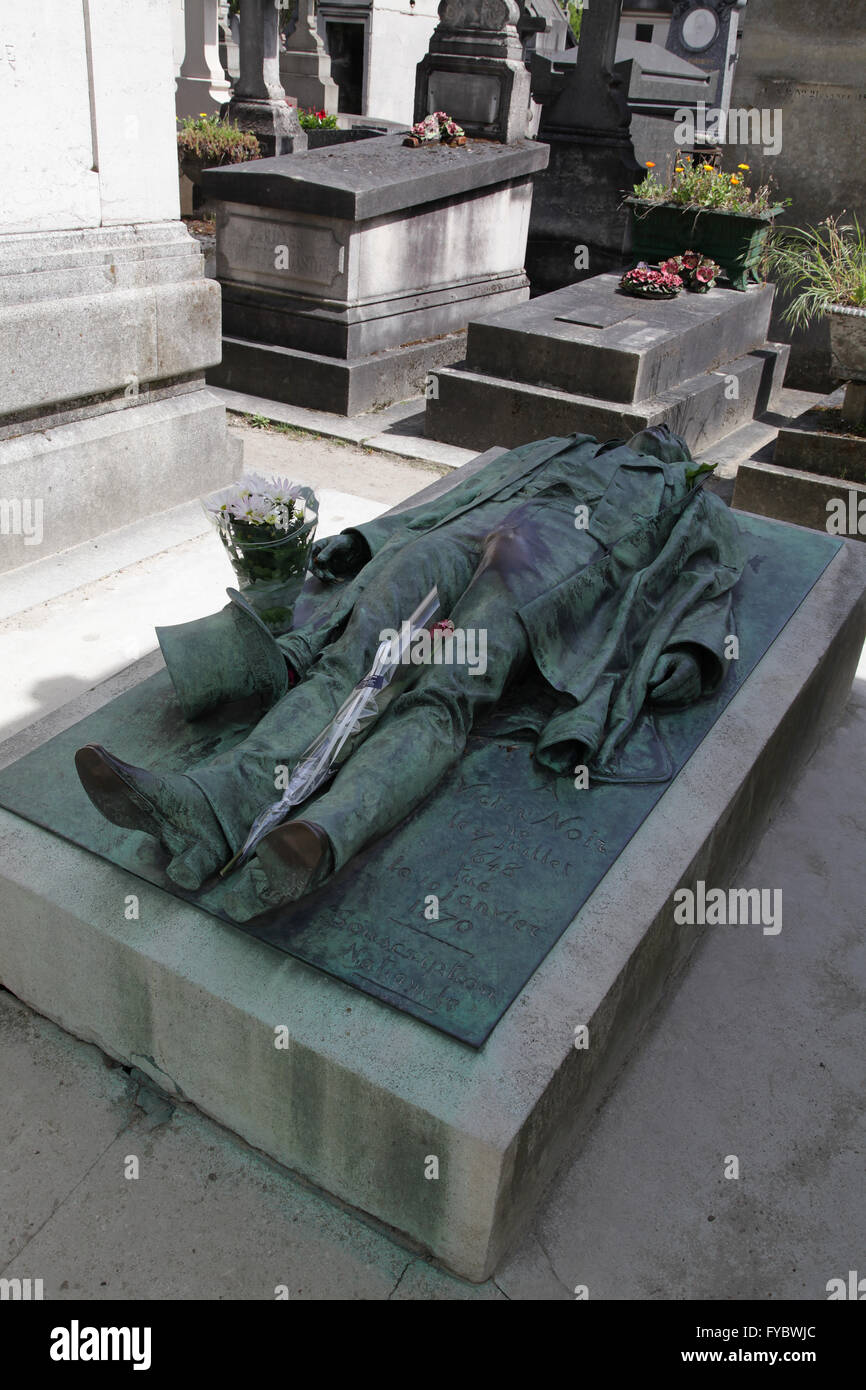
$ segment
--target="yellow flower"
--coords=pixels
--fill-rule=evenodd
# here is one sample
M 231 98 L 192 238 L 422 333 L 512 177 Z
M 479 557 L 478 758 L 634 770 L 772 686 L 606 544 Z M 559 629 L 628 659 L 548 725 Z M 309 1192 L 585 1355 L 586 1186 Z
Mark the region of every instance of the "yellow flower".
M 675 166 L 675 172 L 678 173 L 682 173 L 684 172 L 684 168 L 685 167 L 677 165 L 679 166 Z
M 739 163 L 738 168 L 742 170 L 749 171 L 750 167 L 746 164 L 740 164 Z
M 713 170 L 713 166 L 705 162 L 702 166 L 703 169 L 712 172 Z

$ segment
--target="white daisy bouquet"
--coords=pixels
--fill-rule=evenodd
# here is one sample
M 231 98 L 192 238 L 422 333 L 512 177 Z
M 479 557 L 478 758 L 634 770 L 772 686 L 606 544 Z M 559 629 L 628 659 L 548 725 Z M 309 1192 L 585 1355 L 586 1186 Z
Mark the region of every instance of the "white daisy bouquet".
M 204 506 L 216 527 L 238 577 L 239 585 L 264 621 L 275 631 L 286 631 L 291 621 L 291 609 L 306 572 L 318 520 L 318 501 L 312 489 L 285 479 L 268 479 L 252 473 L 243 476 L 238 483 L 218 494 Z

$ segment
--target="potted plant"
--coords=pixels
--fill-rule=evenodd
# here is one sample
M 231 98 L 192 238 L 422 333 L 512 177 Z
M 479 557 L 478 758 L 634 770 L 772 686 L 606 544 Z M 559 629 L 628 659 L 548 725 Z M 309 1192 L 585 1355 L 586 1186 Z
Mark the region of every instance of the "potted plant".
M 780 288 L 794 295 L 782 317 L 793 327 L 804 327 L 825 317 L 829 319 L 833 373 L 849 384 L 841 414 L 846 420 L 857 425 L 866 425 L 866 236 L 856 215 L 852 214 L 852 222 L 841 224 L 837 218 L 829 217 L 815 227 L 778 229 L 770 243 L 768 261 Z
M 657 175 L 655 163 L 647 163 L 647 174 L 625 201 L 631 206 L 635 256 L 655 262 L 693 249 L 718 263 L 736 290 L 745 290 L 750 277 L 760 281 L 759 268 L 772 220 L 785 204 L 774 201 L 769 184 L 754 190 L 745 182 L 749 167 L 742 163 L 734 173 L 728 173 L 707 162 L 688 162 L 682 157 L 667 178 Z
M 199 117 L 188 117 L 178 120 L 177 140 L 179 171 L 197 190 L 204 169 L 222 165 L 243 162 L 260 157 L 261 149 L 258 139 L 253 132 L 240 129 L 236 124 L 221 120 L 217 114 L 200 113 Z
M 318 520 L 318 501 L 312 489 L 281 479 L 265 479 L 254 473 L 242 477 L 238 484 L 219 493 L 205 506 L 209 518 L 215 524 L 238 578 L 238 587 L 264 623 L 277 635 L 288 630 L 295 600 L 304 580 Z
M 306 131 L 333 130 L 337 128 L 337 115 L 328 113 L 325 109 L 316 110 L 299 107 L 297 113 L 301 128 Z

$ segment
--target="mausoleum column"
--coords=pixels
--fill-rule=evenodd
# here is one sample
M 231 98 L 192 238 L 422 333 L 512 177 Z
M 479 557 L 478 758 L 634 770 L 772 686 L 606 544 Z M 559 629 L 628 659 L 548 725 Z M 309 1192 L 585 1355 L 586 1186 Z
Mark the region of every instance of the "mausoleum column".
M 280 78 L 289 94 L 296 98 L 299 106 L 336 114 L 338 107 L 339 90 L 331 75 L 330 57 L 316 26 L 314 0 L 299 0 L 299 12 L 296 26 L 280 55 L 279 68 Z
M 185 39 L 185 53 L 176 88 L 176 110 L 179 117 L 216 113 L 230 99 L 231 89 L 225 77 L 219 58 L 218 0 L 185 0 L 184 11 Z
M 262 146 L 262 155 L 269 156 L 289 153 L 306 147 L 306 137 L 301 130 L 296 109 L 287 106 L 279 72 L 279 55 L 278 8 L 274 0 L 244 0 L 240 17 L 239 44 L 239 76 L 229 108 L 229 118 L 256 134 Z

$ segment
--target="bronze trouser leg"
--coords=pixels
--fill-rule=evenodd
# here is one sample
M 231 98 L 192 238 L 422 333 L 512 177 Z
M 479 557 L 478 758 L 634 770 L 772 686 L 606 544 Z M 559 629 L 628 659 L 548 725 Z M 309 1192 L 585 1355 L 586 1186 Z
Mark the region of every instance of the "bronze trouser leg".
M 479 546 L 469 536 L 439 533 L 408 543 L 361 595 L 342 635 L 323 651 L 304 680 L 273 706 L 246 739 L 230 751 L 187 773 L 206 795 L 234 852 L 241 846 L 255 817 L 279 796 L 275 781 L 278 767 L 292 768 L 337 712 L 356 684 L 370 669 L 383 628 L 397 629 L 435 583 L 440 588 L 441 616 L 449 615 L 457 600 L 469 584 L 479 561 Z
M 516 611 L 515 596 L 508 579 L 509 563 L 519 559 L 523 565 L 521 590 L 536 587 L 522 538 L 506 534 L 488 547 L 482 567 L 451 614 L 456 627 L 483 630 L 486 635 L 486 672 L 473 675 L 470 665 L 427 665 L 411 689 L 399 696 L 364 744 L 353 753 L 328 790 L 294 818 L 308 818 L 324 829 L 333 846 L 335 866 L 338 870 L 366 844 L 396 826 L 420 804 L 463 753 L 472 724 L 498 701 L 507 685 L 525 664 L 529 649 L 525 631 Z

